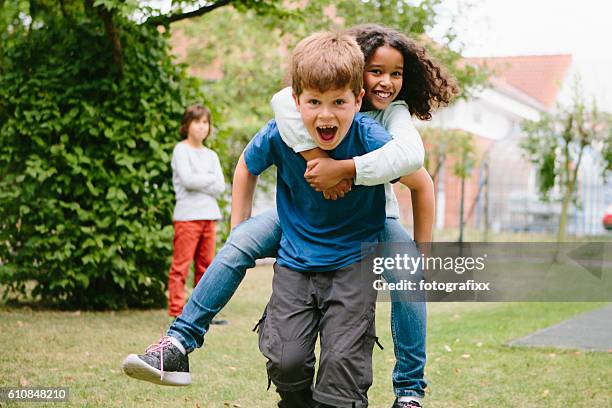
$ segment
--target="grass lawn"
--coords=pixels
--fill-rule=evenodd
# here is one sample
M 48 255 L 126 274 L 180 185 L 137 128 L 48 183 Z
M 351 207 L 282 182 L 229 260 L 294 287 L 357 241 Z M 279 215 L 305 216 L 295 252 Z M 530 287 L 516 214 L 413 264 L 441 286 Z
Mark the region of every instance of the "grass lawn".
M 256 334 L 250 331 L 260 315 L 270 292 L 271 267 L 266 266 L 250 271 L 237 294 L 221 316 L 231 321 L 231 325 L 213 327 L 204 348 L 191 354 L 190 363 L 193 383 L 190 387 L 174 388 L 157 386 L 128 378 L 120 370 L 121 361 L 129 352 L 142 352 L 147 345 L 156 341 L 170 321 L 163 310 L 110 313 L 35 311 L 28 308 L 0 308 L 0 386 L 66 386 L 70 388 L 70 402 L 45 406 L 108 407 L 180 407 L 224 408 L 229 407 L 260 408 L 275 407 L 276 393 L 266 390 L 265 360 L 257 349 Z M 427 378 L 430 384 L 425 402 L 427 407 L 573 407 L 606 408 L 612 406 L 612 353 L 588 353 L 571 350 L 516 348 L 505 346 L 505 342 L 601 305 L 593 303 L 441 303 L 429 305 Z M 374 352 L 374 384 L 370 392 L 371 407 L 388 408 L 392 404 L 391 374 L 394 358 L 389 326 L 389 303 L 378 303 L 378 333 L 385 348 Z

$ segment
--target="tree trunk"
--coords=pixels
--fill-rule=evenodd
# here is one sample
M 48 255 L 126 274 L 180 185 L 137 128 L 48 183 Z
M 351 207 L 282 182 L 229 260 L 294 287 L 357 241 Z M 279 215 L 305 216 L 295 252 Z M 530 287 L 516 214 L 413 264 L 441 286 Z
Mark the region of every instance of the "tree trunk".
M 464 237 L 464 228 L 465 224 L 464 215 L 465 190 L 465 180 L 466 176 L 465 171 L 466 158 L 466 154 L 465 149 L 462 155 L 462 165 L 464 170 L 461 175 L 461 191 L 460 196 L 461 194 L 460 209 L 460 218 L 459 223 L 460 221 L 459 243 L 463 243 Z
M 112 13 L 102 6 L 97 8 L 98 13 L 104 24 L 106 33 L 111 43 L 113 61 L 118 69 L 118 81 L 123 77 L 123 51 L 118 28 L 114 22 Z
M 582 141 L 580 145 L 580 149 L 578 155 L 575 165 L 572 171 L 569 170 L 569 164 L 567 167 L 567 188 L 562 203 L 561 215 L 557 239 L 557 243 L 561 243 L 565 240 L 565 236 L 567 223 L 568 209 L 573 197 L 577 182 L 578 174 L 586 144 Z M 569 163 L 569 147 L 566 152 L 567 162 Z
M 562 243 L 565 239 L 566 230 L 567 222 L 567 218 L 569 205 L 573 194 L 573 189 L 568 186 L 568 190 L 563 198 L 559 226 L 557 238 L 557 243 Z

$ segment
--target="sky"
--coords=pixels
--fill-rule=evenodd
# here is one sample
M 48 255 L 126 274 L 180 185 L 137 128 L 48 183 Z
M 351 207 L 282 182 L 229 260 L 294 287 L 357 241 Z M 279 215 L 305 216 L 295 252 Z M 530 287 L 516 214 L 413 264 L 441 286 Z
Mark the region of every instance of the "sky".
M 574 74 L 579 72 L 586 95 L 595 98 L 600 109 L 612 112 L 612 20 L 612 1 L 606 0 L 472 0 L 474 6 L 466 10 L 466 0 L 445 0 L 439 11 L 441 15 L 440 22 L 429 34 L 437 40 L 450 24 L 450 15 L 457 14 L 456 22 L 452 23 L 460 41 L 464 44 L 463 55 L 467 57 L 486 56 L 572 54 L 573 60 L 572 70 L 565 81 L 570 83 Z M 560 96 L 562 101 L 569 99 L 569 91 Z

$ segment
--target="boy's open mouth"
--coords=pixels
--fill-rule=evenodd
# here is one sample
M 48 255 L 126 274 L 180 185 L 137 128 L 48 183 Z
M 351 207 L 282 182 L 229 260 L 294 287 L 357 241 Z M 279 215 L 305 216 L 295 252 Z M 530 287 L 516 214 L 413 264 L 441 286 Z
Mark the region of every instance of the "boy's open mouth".
M 336 134 L 338 128 L 335 126 L 319 126 L 317 127 L 316 128 L 317 132 L 320 139 L 327 142 L 333 140 Z

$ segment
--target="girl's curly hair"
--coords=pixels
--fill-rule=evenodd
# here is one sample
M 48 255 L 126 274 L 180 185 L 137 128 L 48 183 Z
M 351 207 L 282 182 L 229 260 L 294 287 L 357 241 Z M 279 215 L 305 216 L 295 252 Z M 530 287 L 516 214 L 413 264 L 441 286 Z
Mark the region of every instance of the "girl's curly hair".
M 364 55 L 366 64 L 376 49 L 382 46 L 388 46 L 398 50 L 402 54 L 404 62 L 403 71 L 403 85 L 396 99 L 405 101 L 411 114 L 422 120 L 430 120 L 432 111 L 441 106 L 446 106 L 459 93 L 459 89 L 454 78 L 447 73 L 443 66 L 429 56 L 425 48 L 401 33 L 393 29 L 374 24 L 363 24 L 348 29 L 347 33 L 355 37 Z

